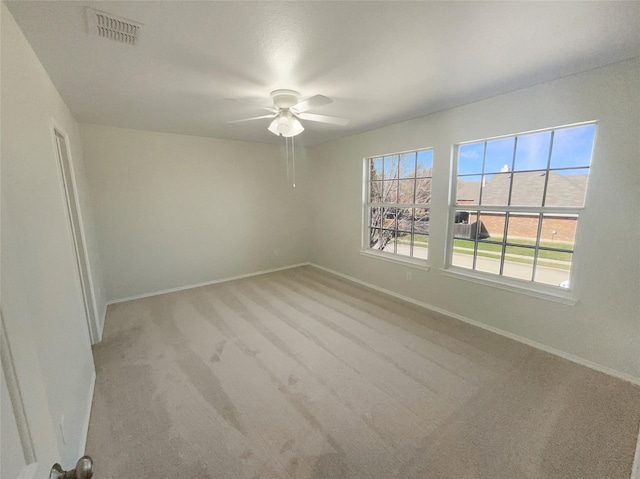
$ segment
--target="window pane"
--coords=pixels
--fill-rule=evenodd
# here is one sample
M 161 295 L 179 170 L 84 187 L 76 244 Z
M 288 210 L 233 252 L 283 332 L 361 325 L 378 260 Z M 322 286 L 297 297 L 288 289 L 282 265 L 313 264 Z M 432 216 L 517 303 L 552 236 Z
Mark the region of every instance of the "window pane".
M 545 206 L 554 206 L 583 207 L 584 203 L 589 170 L 587 167 L 583 169 L 555 170 L 549 172 L 549 177 L 545 202 Z
M 430 222 L 429 210 L 425 208 L 415 208 L 414 213 L 413 230 L 416 234 L 425 236 L 429 234 L 429 220 Z
M 506 214 L 503 212 L 480 212 L 480 219 L 481 222 L 479 239 L 487 239 L 493 241 L 503 241 L 505 221 Z M 487 235 L 489 236 L 484 236 L 483 232 Z
M 399 203 L 411 204 L 414 203 L 414 193 L 415 179 L 410 179 L 408 180 L 399 180 Z
M 569 287 L 570 270 L 572 262 L 572 254 L 568 253 L 560 253 L 564 255 L 563 260 L 547 260 L 539 256 L 534 281 L 555 286 Z M 555 252 L 546 252 L 550 254 Z M 545 253 L 541 251 L 540 254 Z
M 534 249 L 510 246 L 507 246 L 506 249 L 503 270 L 503 275 L 509 277 L 532 281 Z
M 473 267 L 474 241 L 455 239 L 454 244 L 452 258 L 452 264 L 456 266 L 472 269 Z
M 470 239 L 476 240 L 479 239 L 484 239 L 488 237 L 488 232 L 486 228 L 480 221 L 478 212 L 473 212 L 469 217 L 468 221 L 470 224 Z
M 425 176 L 432 177 L 433 154 L 433 150 L 423 150 L 418 152 L 417 153 L 417 167 L 416 176 L 420 176 L 425 177 Z
M 458 175 L 477 174 L 481 174 L 482 170 L 484 151 L 484 142 L 462 145 L 458 146 Z
M 379 215 L 378 224 L 373 226 L 378 227 L 389 229 L 396 229 L 396 208 L 388 207 L 384 207 L 379 209 L 380 210 Z
M 369 202 L 373 203 L 382 202 L 382 181 L 371 181 L 370 184 L 369 198 Z
M 413 234 L 413 257 L 426 260 L 428 256 L 428 235 L 419 233 Z
M 533 172 L 514 173 L 510 205 L 521 206 L 542 206 L 542 202 L 546 177 L 546 171 L 531 171 Z
M 399 159 L 398 155 L 388 156 L 384 157 L 384 178 L 385 180 L 397 178 L 398 177 Z
M 565 216 L 553 215 L 544 215 L 543 219 L 540 242 L 540 246 L 572 250 L 574 249 L 575 236 L 578 219 L 577 215 L 569 215 Z
M 397 208 L 385 208 L 384 215 L 384 221 L 383 228 L 393 230 L 397 229 L 397 216 L 398 212 Z
M 398 229 L 409 233 L 412 231 L 413 215 L 413 208 L 400 208 L 398 210 L 397 221 L 398 225 Z
M 396 234 L 395 230 L 389 229 L 383 229 L 381 233 L 381 245 L 384 245 L 381 249 L 385 251 L 385 252 L 396 253 L 396 244 L 394 240 Z
M 400 155 L 400 178 L 415 178 L 416 162 L 416 152 L 411 152 Z
M 515 162 L 514 171 L 546 169 L 548 164 L 551 133 L 550 131 L 518 136 L 517 140 Z
M 432 178 L 418 178 L 416 181 L 416 191 L 415 204 L 429 204 L 431 199 L 431 192 Z
M 500 262 L 502 251 L 502 244 L 485 243 L 481 241 L 478 244 L 478 248 L 476 262 L 476 270 L 495 274 L 499 274 L 500 270 Z
M 409 257 L 427 258 L 427 244 L 429 228 L 429 210 L 427 206 L 431 198 L 431 180 L 433 155 L 430 149 L 369 158 L 367 165 L 369 169 L 367 182 L 368 194 L 366 209 L 368 225 L 368 236 L 363 247 Z M 415 207 L 423 204 L 426 207 Z M 419 175 L 416 179 L 416 170 Z
M 465 204 L 472 205 L 478 205 L 479 199 L 482 176 L 463 176 L 458 178 L 457 184 L 456 201 L 457 205 Z
M 500 174 L 485 175 L 483 179 L 484 183 L 481 194 L 481 205 L 504 206 L 508 205 L 509 192 L 511 179 L 511 173 L 498 173 Z
M 383 181 L 383 189 L 382 202 L 395 203 L 397 202 L 397 191 L 398 183 L 395 179 L 390 181 Z
M 382 180 L 383 162 L 382 158 L 376 158 L 371 160 L 370 161 L 370 180 Z
M 370 221 L 370 226 L 377 228 L 381 228 L 383 225 L 384 211 L 385 213 L 386 208 L 375 207 L 371 207 L 369 215 Z
M 515 137 L 508 138 L 505 138 L 493 140 L 487 142 L 486 151 L 484 170 L 485 173 L 496 173 L 502 171 L 511 171 L 513 168 L 513 159 L 514 153 Z
M 578 218 L 578 214 L 548 213 L 545 207 L 580 208 L 584 206 L 587 183 L 596 129 L 594 124 L 525 134 L 459 146 L 457 156 L 456 200 L 452 228 L 453 241 L 452 264 L 508 277 L 563 287 L 567 288 Z M 486 211 L 485 205 L 505 209 L 509 206 L 514 212 Z M 463 211 L 478 205 L 485 210 L 480 212 Z M 521 211 L 535 209 L 536 213 Z
M 392 241 L 395 243 L 395 250 L 397 254 L 404 256 L 411 257 L 411 233 L 406 231 L 398 231 Z
M 477 219 L 477 212 L 473 212 L 457 211 L 454 217 L 453 232 L 454 238 L 465 239 L 475 239 L 475 234 Z
M 380 244 L 381 230 L 377 228 L 370 228 L 369 231 L 369 247 L 375 249 L 379 249 Z
M 507 242 L 524 245 L 530 245 L 535 246 L 536 242 L 539 219 L 539 214 L 513 214 L 512 212 L 509 216 L 508 225 Z
M 554 136 L 551 159 L 551 168 L 561 168 L 587 166 L 591 165 L 590 164 L 595 133 L 595 124 L 581 126 L 556 130 Z

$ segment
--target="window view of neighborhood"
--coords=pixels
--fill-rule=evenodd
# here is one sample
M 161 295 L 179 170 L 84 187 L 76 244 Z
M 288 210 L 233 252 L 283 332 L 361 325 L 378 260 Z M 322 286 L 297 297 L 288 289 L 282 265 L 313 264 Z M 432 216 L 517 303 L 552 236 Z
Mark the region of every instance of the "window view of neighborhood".
M 367 159 L 368 177 L 368 199 L 366 204 L 368 221 L 368 245 L 370 249 L 426 261 L 428 254 L 429 218 L 429 207 L 431 200 L 431 190 L 433 155 L 432 150 L 422 150 L 371 158 Z
M 451 264 L 458 267 L 557 286 L 568 287 L 579 215 L 583 208 L 595 134 L 595 124 L 594 123 L 459 145 L 457 157 L 456 199 L 452 214 L 452 241 Z

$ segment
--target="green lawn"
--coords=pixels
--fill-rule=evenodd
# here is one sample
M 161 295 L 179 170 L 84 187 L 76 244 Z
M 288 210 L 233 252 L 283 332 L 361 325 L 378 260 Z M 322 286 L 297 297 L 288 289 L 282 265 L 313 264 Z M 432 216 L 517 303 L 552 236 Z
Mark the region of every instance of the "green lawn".
M 568 262 L 563 263 L 544 261 L 543 257 L 539 255 L 537 266 L 544 266 L 557 269 L 570 270 L 570 265 L 569 260 L 565 260 Z M 521 257 L 507 256 L 506 261 L 527 264 L 533 264 L 533 258 L 530 259 Z M 479 249 L 478 256 L 494 259 L 500 259 L 500 253 L 497 254 L 492 252 L 484 252 Z M 454 251 L 461 254 L 472 254 L 472 250 L 455 248 Z
M 538 259 L 538 265 L 551 267 L 561 269 L 569 269 L 572 255 L 568 253 L 555 251 L 539 250 Z M 508 245 L 507 250 L 507 254 L 518 255 L 516 256 L 508 256 L 509 261 L 527 264 L 532 264 L 532 260 L 535 250 L 526 248 L 517 248 Z M 500 259 L 503 245 L 494 243 L 478 242 L 478 256 L 496 259 Z M 468 240 L 454 239 L 454 248 L 457 253 L 466 254 L 473 254 L 473 242 Z M 573 245 L 569 243 L 541 241 L 540 246 L 549 247 L 571 249 Z M 414 235 L 414 244 L 418 246 L 428 247 L 428 235 L 420 234 Z M 400 244 L 410 244 L 411 238 L 409 234 L 398 238 L 397 241 Z M 535 245 L 534 241 L 526 239 L 518 239 L 518 244 L 527 245 Z M 562 261 L 566 264 L 556 263 L 553 261 Z M 519 256 L 523 256 L 531 258 L 531 259 L 520 257 Z
M 538 265 L 551 267 L 559 269 L 569 269 L 573 254 L 569 253 L 555 251 L 539 250 L 538 255 Z M 532 264 L 535 250 L 526 248 L 520 248 L 508 246 L 506 250 L 508 261 L 528 264 Z M 502 245 L 498 244 L 478 242 L 478 256 L 496 259 L 500 259 L 502 249 Z M 454 242 L 454 249 L 457 253 L 473 255 L 473 241 L 456 239 Z M 558 248 L 572 248 L 571 244 L 564 244 L 557 242 L 541 242 L 541 246 L 550 246 Z M 534 245 L 534 242 L 526 239 L 522 240 L 518 239 L 519 244 Z M 563 263 L 557 263 L 558 260 Z
M 414 234 L 414 245 L 426 247 L 428 246 L 428 235 L 420 234 Z M 397 239 L 397 243 L 409 245 L 411 240 L 411 235 L 406 235 L 405 236 L 401 236 Z

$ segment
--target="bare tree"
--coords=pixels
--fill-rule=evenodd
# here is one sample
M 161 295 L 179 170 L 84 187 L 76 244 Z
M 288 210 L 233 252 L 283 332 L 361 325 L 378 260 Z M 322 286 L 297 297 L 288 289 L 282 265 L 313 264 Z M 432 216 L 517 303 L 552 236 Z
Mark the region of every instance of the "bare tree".
M 428 214 L 426 208 L 403 207 L 403 205 L 429 205 L 431 198 L 431 168 L 419 167 L 402 165 L 398 155 L 385 160 L 384 171 L 378 171 L 372 160 L 370 167 L 370 203 L 390 203 L 394 206 L 380 205 L 371 207 L 370 212 L 369 243 L 371 248 L 384 249 L 393 238 L 413 229 L 413 225 L 420 227 L 416 231 L 428 235 Z
M 370 185 L 371 202 L 378 203 L 396 203 L 398 198 L 398 157 L 394 156 L 389 166 L 385 165 L 384 172 L 378 172 L 372 161 L 370 177 L 373 180 Z M 369 243 L 371 248 L 375 246 L 382 251 L 392 238 L 396 229 L 397 212 L 395 207 L 383 206 L 371 207 L 371 222 L 369 231 L 370 239 Z

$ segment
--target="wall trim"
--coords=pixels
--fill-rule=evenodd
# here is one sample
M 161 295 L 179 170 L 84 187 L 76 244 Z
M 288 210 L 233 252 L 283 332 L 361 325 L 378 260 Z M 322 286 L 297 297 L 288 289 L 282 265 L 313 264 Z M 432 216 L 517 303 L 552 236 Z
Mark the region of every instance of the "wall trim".
M 85 455 L 86 446 L 88 437 L 88 431 L 90 423 L 91 414 L 96 380 L 96 372 L 94 367 L 91 380 L 87 398 L 87 409 L 83 426 L 81 433 L 80 441 L 80 445 L 77 457 L 79 458 Z
M 68 134 L 58 123 L 56 119 L 51 118 L 50 124 L 56 160 L 59 183 L 64 199 L 64 206 L 68 219 L 67 223 L 71 241 L 73 245 L 76 264 L 77 275 L 84 307 L 90 345 L 100 342 L 101 338 L 98 323 L 98 312 L 92 268 L 86 239 L 84 219 L 77 185 L 75 169 L 71 149 L 71 142 Z M 71 185 L 67 185 L 64 173 L 65 168 L 63 160 L 60 155 L 58 142 L 56 138 L 59 134 L 64 140 L 65 144 Z M 71 199 L 68 192 L 72 192 L 73 202 L 77 212 L 77 226 L 70 211 Z M 87 276 L 85 285 L 83 281 L 83 275 L 81 265 L 84 261 L 86 268 Z M 78 242 L 82 245 L 83 255 L 79 250 Z M 85 292 L 85 286 L 89 288 Z
M 589 368 L 631 383 L 640 386 L 640 378 L 610 368 L 580 357 L 509 332 L 466 317 L 446 310 L 414 299 L 336 271 L 311 262 L 309 265 L 369 288 L 373 289 L 434 312 L 448 316 L 466 323 L 508 338 L 554 355 Z
M 295 264 L 244 274 L 224 278 L 220 279 L 203 282 L 152 292 L 109 301 L 107 302 L 107 306 L 133 300 L 141 299 L 149 297 L 191 289 L 211 285 L 260 275 L 310 265 L 309 261 Z

